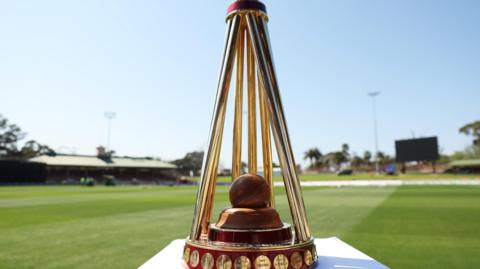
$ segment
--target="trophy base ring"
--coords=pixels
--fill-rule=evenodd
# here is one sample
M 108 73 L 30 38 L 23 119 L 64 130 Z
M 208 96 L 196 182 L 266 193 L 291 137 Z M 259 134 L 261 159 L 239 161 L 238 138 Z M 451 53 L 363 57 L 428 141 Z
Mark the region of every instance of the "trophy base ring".
M 317 255 L 313 238 L 308 241 L 303 243 L 293 243 L 281 245 L 256 245 L 236 244 L 212 242 L 211 241 L 203 242 L 198 242 L 187 239 L 184 249 L 183 258 L 185 267 L 191 269 L 268 269 L 272 268 L 279 269 L 304 269 L 313 268 L 317 260 Z
M 284 224 L 282 227 L 278 228 L 258 230 L 243 230 L 227 229 L 219 228 L 214 225 L 210 225 L 209 236 L 209 240 L 213 242 L 236 243 L 246 244 L 250 245 L 271 244 L 290 244 L 292 240 L 292 236 L 291 229 L 290 225 Z

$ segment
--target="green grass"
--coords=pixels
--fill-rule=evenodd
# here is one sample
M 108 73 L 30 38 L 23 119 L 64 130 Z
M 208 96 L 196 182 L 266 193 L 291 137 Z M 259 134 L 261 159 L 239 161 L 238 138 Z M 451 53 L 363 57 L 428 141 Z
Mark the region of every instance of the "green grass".
M 429 187 L 411 187 L 405 186 L 398 189 L 351 230 L 346 235 L 344 239 L 350 242 L 355 242 L 355 245 L 370 255 L 384 261 L 393 268 L 478 268 L 480 261 L 478 254 L 480 247 L 480 187 L 455 187 L 451 186 Z
M 0 187 L 0 268 L 136 268 L 174 239 L 186 237 L 190 228 L 196 187 L 164 187 L 126 186 L 109 188 L 98 186 L 93 188 L 79 187 Z M 477 268 L 480 263 L 480 187 L 454 186 L 403 186 L 383 188 L 372 187 L 348 188 L 304 188 L 304 195 L 312 231 L 316 237 L 337 236 L 392 268 L 424 269 L 429 268 Z M 290 221 L 285 195 L 277 188 L 277 206 L 285 221 Z M 217 187 L 216 212 L 227 205 L 226 197 L 227 187 Z
M 335 174 L 331 173 L 324 173 L 320 174 L 303 174 L 299 176 L 302 181 L 314 181 L 337 180 L 380 180 L 391 179 L 410 180 L 423 179 L 431 180 L 454 179 L 480 179 L 480 174 L 466 175 L 468 174 L 447 174 L 439 173 L 435 174 L 431 173 L 413 173 L 401 174 L 393 176 L 385 175 L 384 174 L 376 175 L 373 173 L 355 173 L 351 175 L 347 175 L 339 176 Z M 222 183 L 231 182 L 231 177 L 227 176 L 219 176 L 217 181 Z M 281 181 L 284 179 L 280 176 L 274 176 L 274 181 Z M 194 181 L 198 181 L 200 177 L 195 177 L 191 179 Z

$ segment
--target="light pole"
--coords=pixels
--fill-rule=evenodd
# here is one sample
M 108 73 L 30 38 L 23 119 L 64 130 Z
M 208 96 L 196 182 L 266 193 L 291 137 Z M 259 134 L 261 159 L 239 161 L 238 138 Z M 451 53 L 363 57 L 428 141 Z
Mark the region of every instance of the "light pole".
M 381 93 L 378 91 L 374 92 L 372 92 L 368 93 L 368 96 L 372 98 L 373 117 L 374 129 L 374 137 L 375 151 L 374 155 L 375 167 L 375 171 L 377 175 L 379 174 L 379 170 L 378 153 L 378 136 L 377 123 L 376 108 L 375 97 L 379 95 Z
M 114 112 L 108 112 L 108 111 L 104 113 L 104 115 L 107 119 L 107 152 L 111 151 L 110 150 L 110 144 L 111 126 L 111 120 L 115 118 L 116 117 L 116 113 Z

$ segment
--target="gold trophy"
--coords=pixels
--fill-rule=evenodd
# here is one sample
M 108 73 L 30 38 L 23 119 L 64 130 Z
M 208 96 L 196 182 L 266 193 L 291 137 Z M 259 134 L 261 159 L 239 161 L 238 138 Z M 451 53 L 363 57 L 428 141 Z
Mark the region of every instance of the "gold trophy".
M 184 265 L 191 269 L 269 269 L 289 269 L 312 268 L 317 258 L 314 241 L 309 229 L 302 195 L 280 96 L 267 27 L 268 19 L 264 3 L 254 0 L 237 0 L 230 4 L 226 19 L 227 25 L 226 38 L 208 144 L 204 158 L 191 231 L 184 248 Z M 213 206 L 220 151 L 225 120 L 227 100 L 234 63 L 236 65 L 235 104 L 233 138 L 232 174 L 233 181 L 229 192 L 229 196 L 232 207 L 222 211 L 217 222 L 212 224 L 210 220 Z M 275 207 L 272 165 L 271 132 L 273 136 L 281 168 L 293 224 L 283 223 Z M 248 174 L 241 175 L 242 117 L 243 109 L 244 70 L 246 69 L 246 81 L 248 116 Z M 259 113 L 263 159 L 263 177 L 257 174 L 257 103 Z

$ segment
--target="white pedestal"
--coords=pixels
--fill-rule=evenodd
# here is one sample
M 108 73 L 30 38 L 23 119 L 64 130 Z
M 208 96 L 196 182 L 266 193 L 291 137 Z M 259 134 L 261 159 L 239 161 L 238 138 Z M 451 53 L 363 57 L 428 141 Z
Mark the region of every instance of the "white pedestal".
M 363 253 L 335 237 L 330 237 L 332 238 L 315 239 L 315 243 L 318 256 L 318 261 L 315 269 L 340 269 L 344 268 L 353 269 L 389 269 L 387 267 Z M 182 257 L 185 240 L 173 240 L 170 244 L 141 266 L 138 269 L 158 269 L 162 268 L 177 269 L 186 269 L 183 265 Z

